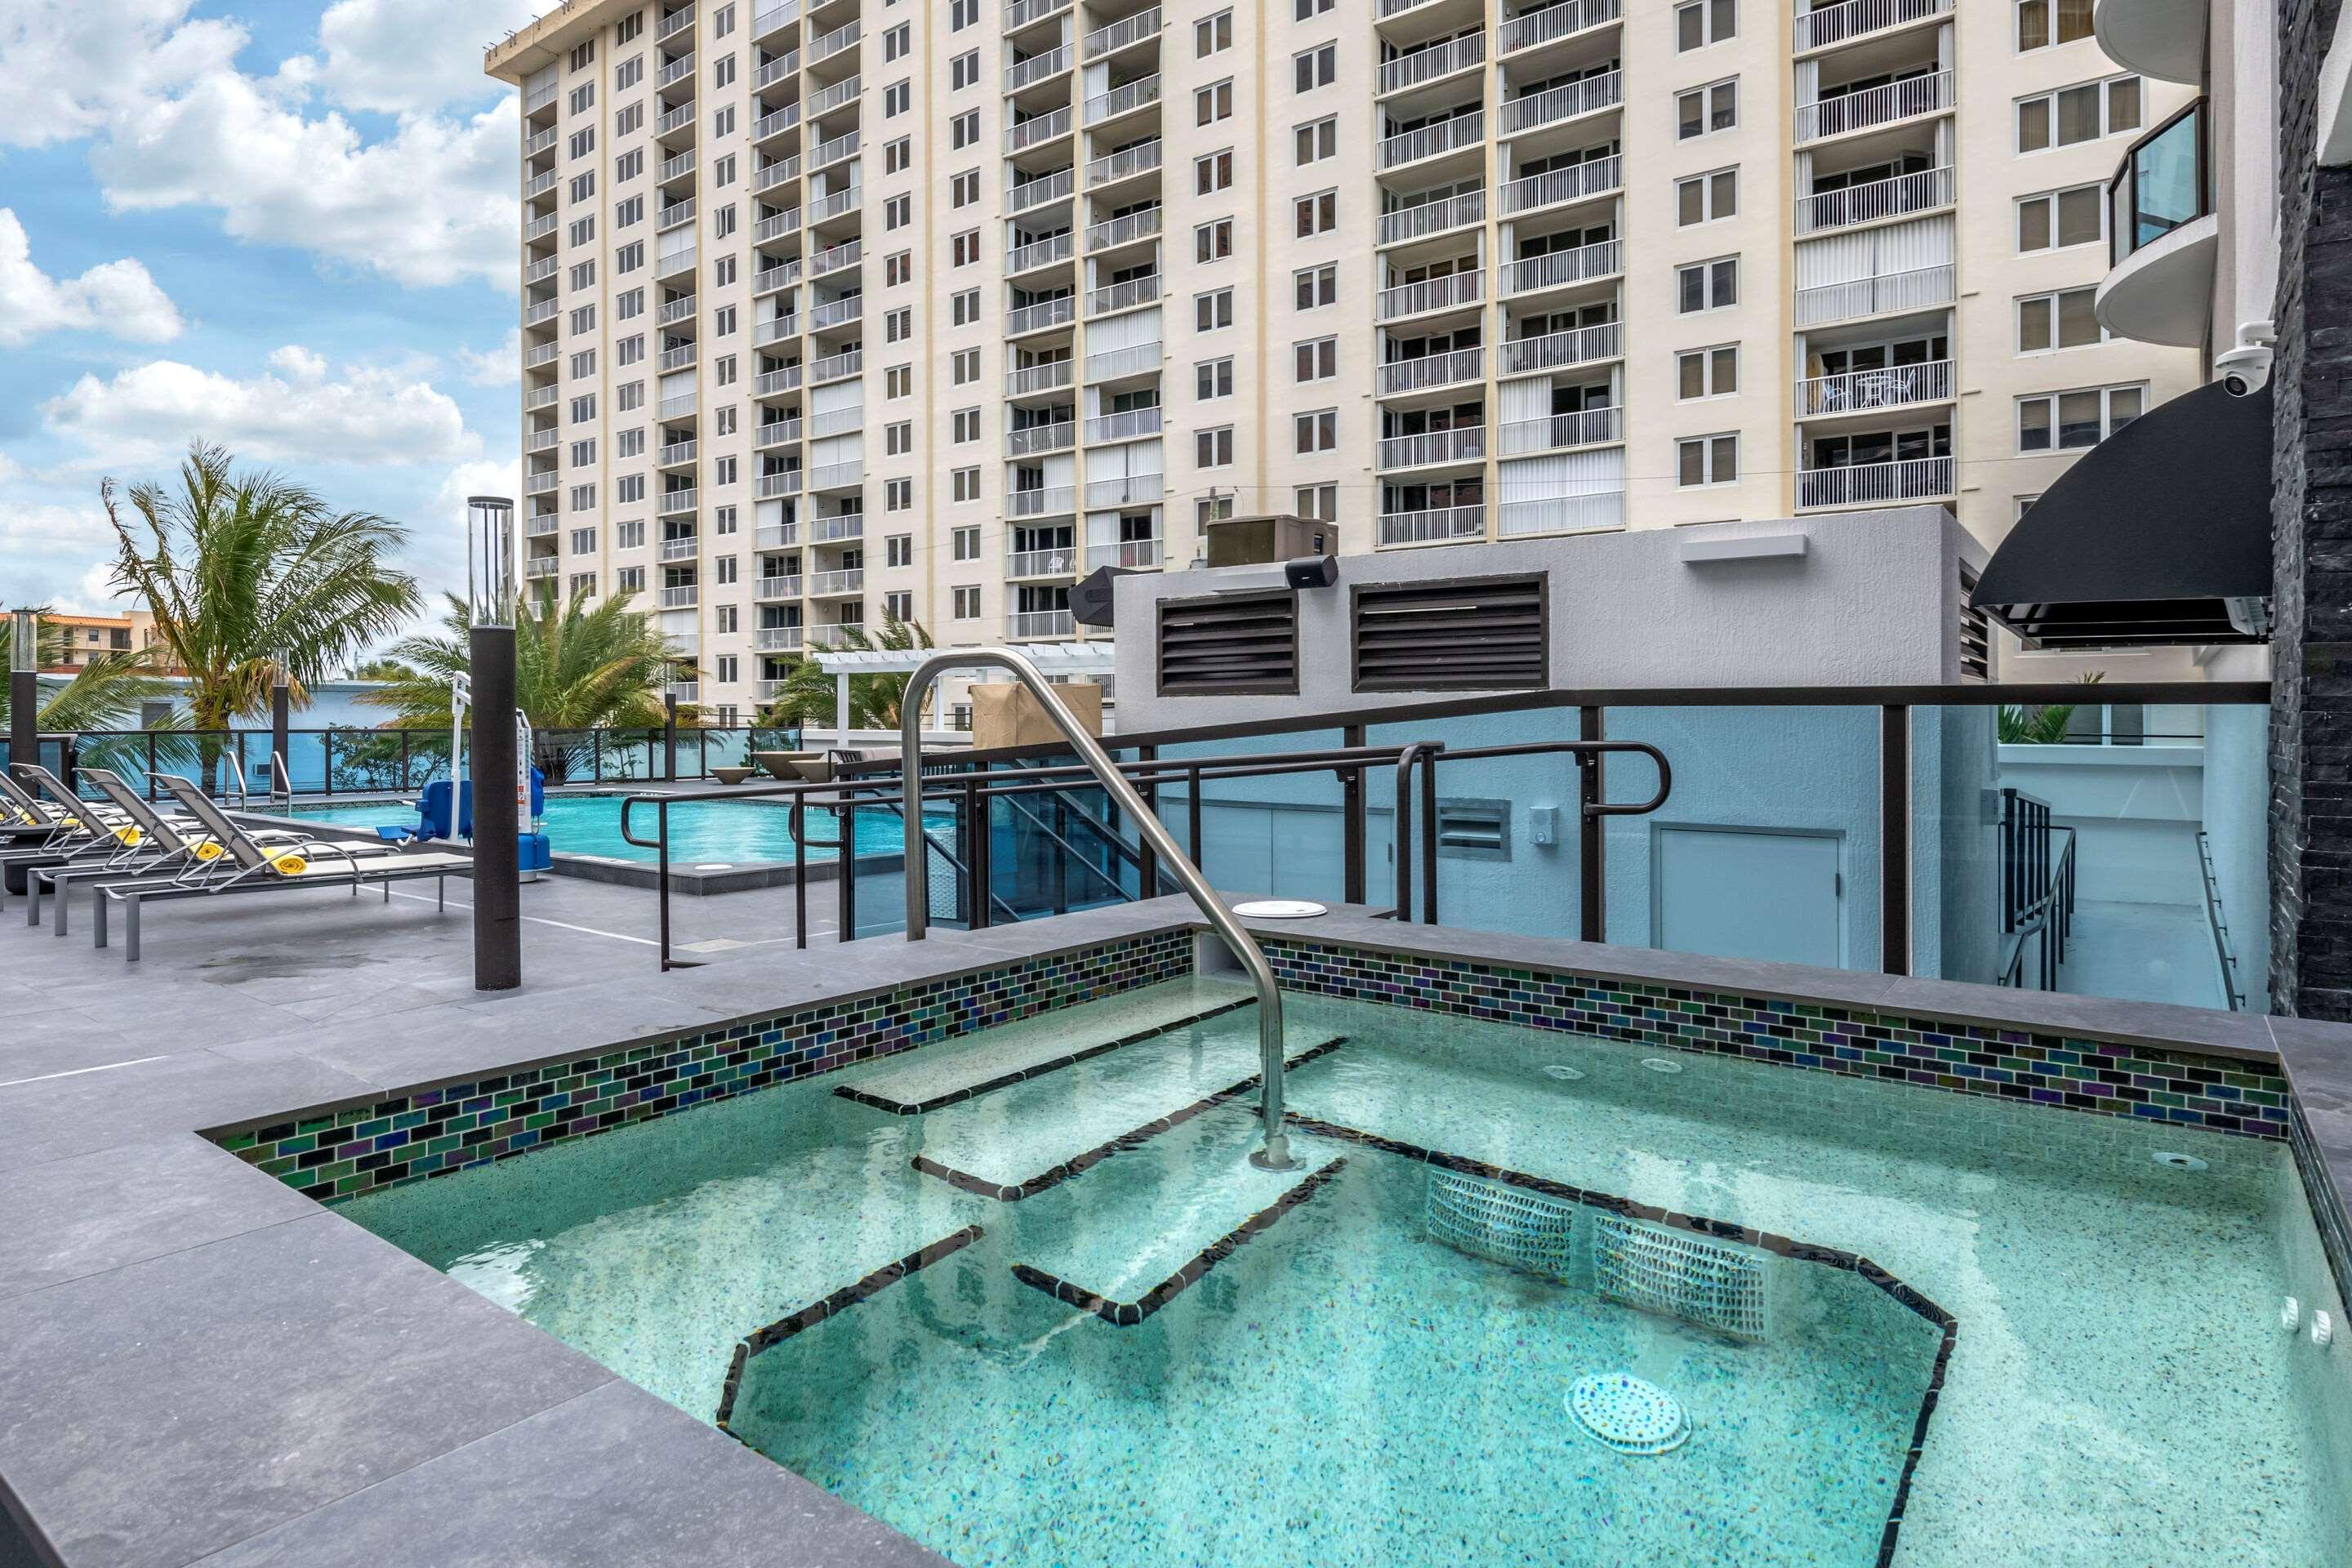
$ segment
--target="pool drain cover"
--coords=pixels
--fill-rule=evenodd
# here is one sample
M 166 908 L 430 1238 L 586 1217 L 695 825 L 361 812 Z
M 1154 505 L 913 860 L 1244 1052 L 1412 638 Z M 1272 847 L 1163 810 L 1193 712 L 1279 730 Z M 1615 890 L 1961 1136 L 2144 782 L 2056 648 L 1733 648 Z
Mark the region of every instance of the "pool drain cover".
M 1561 1064 L 1547 1065 L 1542 1069 L 1545 1074 L 1554 1079 L 1563 1080 L 1575 1080 L 1581 1079 L 1586 1076 L 1584 1072 L 1573 1067 Z
M 1566 1401 L 1569 1413 L 1588 1435 L 1612 1450 L 1629 1455 L 1652 1456 L 1666 1453 L 1683 1445 L 1689 1434 L 1689 1423 L 1680 1402 L 1654 1384 L 1625 1373 L 1587 1375 L 1572 1387 Z

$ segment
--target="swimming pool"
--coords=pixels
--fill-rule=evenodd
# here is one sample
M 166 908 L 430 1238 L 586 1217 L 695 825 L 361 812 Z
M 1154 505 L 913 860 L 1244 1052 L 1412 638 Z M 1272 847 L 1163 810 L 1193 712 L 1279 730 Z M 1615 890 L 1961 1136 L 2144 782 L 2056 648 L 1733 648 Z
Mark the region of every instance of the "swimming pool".
M 676 862 L 767 862 L 793 860 L 794 855 L 789 809 L 783 803 L 751 800 L 685 803 L 669 807 L 671 858 Z M 649 862 L 657 859 L 657 851 L 629 843 L 620 836 L 620 816 L 624 794 L 561 793 L 545 795 L 541 825 L 554 852 Z M 416 816 L 405 805 L 354 805 L 293 806 L 286 816 L 349 826 L 410 826 Z M 856 812 L 856 843 L 859 855 L 894 853 L 903 846 L 901 819 L 886 810 L 875 808 Z M 810 811 L 808 859 L 824 862 L 836 858 L 833 837 L 838 830 L 829 813 Z M 649 838 L 655 834 L 656 812 L 641 806 L 632 818 L 635 832 Z M 953 813 L 926 812 L 926 826 L 936 833 L 952 833 Z
M 2317 1247 L 2289 1154 L 2279 1144 L 1305 995 L 1286 1000 L 1299 1172 L 1256 1172 L 1248 1102 L 1222 1099 L 1255 1068 L 1255 1007 L 1232 983 L 1198 975 L 350 1202 L 341 1212 L 655 1391 L 961 1563 L 1098 1568 L 1155 1564 L 1874 1563 L 1900 1497 L 1899 1564 L 2333 1564 L 2345 1525 L 2331 1447 L 2347 1429 L 2340 1383 L 2277 1318 L 2290 1264 Z M 1753 1271 L 1762 1333 L 1718 1333 L 1705 1311 L 1638 1310 L 1601 1284 L 1602 1239 L 1632 1212 L 1637 1231 L 1685 1242 L 1720 1225 L 1786 1239 L 1779 1247 L 1723 1241 L 1701 1277 Z M 1581 1380 L 1627 1373 L 1678 1403 L 1685 1436 L 1667 1453 L 1624 1455 L 1588 1435 L 1569 1408 Z M 1448 1215 L 1460 1203 L 1522 1205 L 1479 1244 Z

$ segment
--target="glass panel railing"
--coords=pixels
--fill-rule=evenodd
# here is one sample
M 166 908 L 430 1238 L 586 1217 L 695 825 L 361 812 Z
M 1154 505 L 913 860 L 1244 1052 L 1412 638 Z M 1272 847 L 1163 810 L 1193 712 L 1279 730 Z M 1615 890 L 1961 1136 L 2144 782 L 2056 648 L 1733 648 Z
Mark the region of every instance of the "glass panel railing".
M 1158 810 L 1164 826 L 1221 892 L 1339 902 L 1345 897 L 1345 827 L 1343 787 L 1331 770 L 1202 779 L 1196 795 L 1189 779 L 1170 780 L 1158 785 Z M 1157 760 L 1171 769 L 1195 762 L 1243 766 L 1286 753 L 1329 751 L 1347 744 L 1340 729 L 1317 729 L 1244 738 L 1161 746 Z M 1368 888 L 1378 889 L 1381 873 L 1368 862 Z
M 2112 264 L 2118 264 L 2143 247 L 2211 211 L 2204 100 L 2192 103 L 2132 145 L 2110 183 Z

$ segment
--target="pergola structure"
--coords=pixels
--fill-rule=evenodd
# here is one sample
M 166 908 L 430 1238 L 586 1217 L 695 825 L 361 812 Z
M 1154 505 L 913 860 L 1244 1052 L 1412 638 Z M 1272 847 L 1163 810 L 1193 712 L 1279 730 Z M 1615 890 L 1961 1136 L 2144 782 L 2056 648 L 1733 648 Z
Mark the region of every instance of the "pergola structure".
M 819 667 L 835 677 L 836 690 L 836 735 L 848 733 L 850 677 L 864 674 L 910 674 L 940 651 L 935 648 L 817 650 L 811 655 Z M 1115 669 L 1115 643 L 1108 639 L 1025 644 L 1018 649 L 1052 679 L 1111 676 Z M 950 675 L 979 674 L 992 667 L 975 665 L 970 670 L 950 670 Z

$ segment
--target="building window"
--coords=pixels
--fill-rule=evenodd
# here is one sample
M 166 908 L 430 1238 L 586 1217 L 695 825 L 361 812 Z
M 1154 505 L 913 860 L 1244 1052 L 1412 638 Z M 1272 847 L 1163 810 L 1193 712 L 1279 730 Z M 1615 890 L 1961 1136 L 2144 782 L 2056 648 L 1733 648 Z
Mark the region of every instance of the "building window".
M 1234 85 L 1231 79 L 1195 89 L 1195 126 L 1207 126 L 1231 118 L 1234 111 Z
M 731 684 L 739 679 L 740 656 L 732 655 L 720 655 L 716 658 L 716 680 L 721 684 Z
M 575 554 L 587 554 L 594 552 L 596 531 L 593 528 L 577 528 L 569 531 L 569 552 Z
M 1678 180 L 1676 189 L 1677 225 L 1686 226 L 1734 216 L 1738 211 L 1738 170 L 1734 168 Z
M 1338 0 L 1295 0 L 1294 19 L 1299 22 L 1306 22 L 1333 10 Z
M 962 525 L 952 529 L 950 533 L 951 559 L 956 562 L 979 561 L 981 553 L 981 529 L 976 525 Z
M 1294 416 L 1295 452 L 1298 455 L 1309 455 L 1337 450 L 1337 410 L 1319 410 Z
M 621 549 L 642 548 L 646 542 L 646 523 L 641 520 L 620 522 L 614 525 L 615 547 Z
M 1336 521 L 1338 513 L 1338 485 L 1322 485 L 1297 487 L 1294 491 L 1294 514 L 1299 517 L 1328 521 Z
M 2093 31 L 2093 0 L 2015 0 L 2016 47 L 2021 53 L 2091 37 Z
M 891 568 L 911 567 L 913 561 L 913 545 L 911 534 L 902 533 L 885 536 L 886 566 Z
M 1676 48 L 1685 52 L 1735 37 L 1738 34 L 1736 0 L 1690 0 L 1675 7 Z
M 1234 430 L 1231 426 L 1199 430 L 1195 434 L 1195 467 L 1205 468 L 1230 466 L 1234 461 Z
M 714 558 L 713 563 L 715 583 L 721 585 L 733 584 L 739 581 L 740 563 L 738 556 L 725 555 Z
M 1199 294 L 1194 297 L 1196 331 L 1206 331 L 1233 326 L 1234 320 L 1233 289 L 1228 288 Z
M 886 619 L 903 623 L 913 620 L 913 597 L 910 591 L 889 591 L 884 595 L 884 611 Z
M 950 90 L 961 90 L 976 85 L 980 79 L 981 65 L 979 53 L 975 49 L 955 57 L 950 61 Z
M 1738 259 L 1736 256 L 1677 268 L 1677 311 L 1689 313 L 1727 307 L 1738 303 Z
M 1337 226 L 1337 193 L 1334 189 L 1297 199 L 1294 205 L 1297 237 L 1311 237 L 1333 231 Z
M 1233 255 L 1233 222 L 1229 217 L 1195 226 L 1195 261 L 1203 263 L 1228 258 Z
M 1306 383 L 1336 377 L 1337 337 L 1326 337 L 1294 344 L 1295 382 Z
M 1732 395 L 1738 390 L 1738 348 L 1734 344 L 1677 353 L 1677 396 L 1684 401 Z
M 1677 440 L 1677 486 L 1688 488 L 1731 483 L 1738 478 L 1738 437 L 1735 434 L 1721 434 Z
M 1234 179 L 1234 154 L 1230 148 L 1194 159 L 1195 195 L 1205 195 L 1231 188 Z
M 1297 54 L 1294 58 L 1294 91 L 1303 93 L 1336 81 L 1336 41 Z
M 957 174 L 951 177 L 951 206 L 958 208 L 975 204 L 981 199 L 981 178 L 979 170 L 972 170 Z
M 909 479 L 898 479 L 885 481 L 885 511 L 896 512 L 909 510 L 913 506 L 913 480 Z
M 1738 121 L 1738 79 L 1731 79 L 1682 92 L 1676 98 L 1678 138 L 1686 140 L 1736 127 Z
M 2140 78 L 2126 76 L 2063 89 L 2016 101 L 2017 151 L 2026 153 L 2089 142 L 2120 132 L 2137 129 L 2142 121 L 2142 94 Z
M 2017 349 L 2020 353 L 2033 353 L 2093 345 L 2103 341 L 2105 335 L 2094 311 L 2095 287 L 2086 287 L 2021 298 L 2017 302 Z
M 959 621 L 971 621 L 981 619 L 981 589 L 975 585 L 961 585 L 952 588 L 952 616 Z
M 950 120 L 951 150 L 960 150 L 978 143 L 981 133 L 981 121 L 980 112 L 977 109 L 961 112 Z
M 1327 118 L 1297 126 L 1294 131 L 1296 163 L 1302 166 L 1336 157 L 1338 134 L 1336 116 Z
M 951 470 L 951 500 L 958 502 L 977 501 L 982 498 L 981 470 L 976 467 L 965 467 Z
M 955 444 L 968 444 L 981 439 L 981 410 L 976 407 L 954 410 L 951 415 L 951 441 Z
M 2027 453 L 2088 448 L 2125 427 L 2144 411 L 2147 391 L 2145 385 L 2134 384 L 2068 391 L 2018 399 L 2018 451 Z
M 642 564 L 618 568 L 615 574 L 615 587 L 617 592 L 625 594 L 643 593 L 646 584 L 646 568 Z
M 1194 25 L 1195 58 L 1203 58 L 1232 48 L 1234 41 L 1234 17 L 1231 9 L 1198 20 Z
M 2105 191 L 2101 185 L 2090 184 L 2042 193 L 2020 198 L 2017 205 L 2017 250 L 2025 253 L 2097 243 L 2104 241 Z
M 1196 400 L 1205 401 L 1234 395 L 1234 360 L 1228 357 L 1199 363 L 1196 366 Z
M 1295 271 L 1296 309 L 1305 310 L 1331 305 L 1336 302 L 1337 263 L 1328 263 L 1321 266 Z

